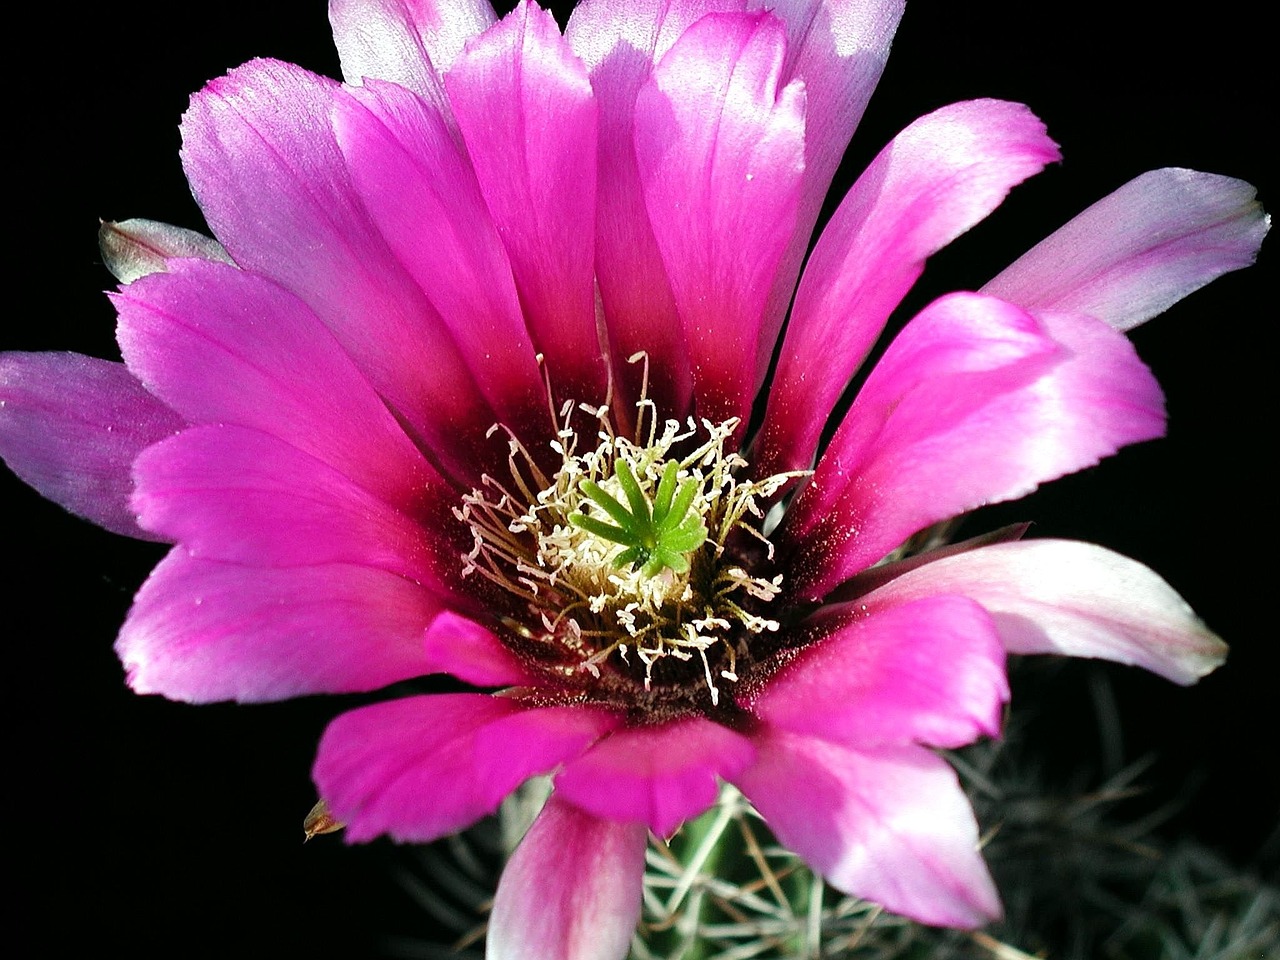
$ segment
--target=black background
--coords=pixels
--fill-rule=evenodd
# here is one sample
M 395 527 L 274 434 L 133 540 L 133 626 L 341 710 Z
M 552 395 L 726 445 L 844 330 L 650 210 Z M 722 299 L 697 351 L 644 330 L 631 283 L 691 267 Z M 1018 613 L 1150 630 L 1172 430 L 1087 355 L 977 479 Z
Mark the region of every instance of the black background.
M 315 740 L 344 701 L 326 697 L 277 705 L 190 707 L 127 692 L 110 645 L 132 595 L 162 551 L 101 532 L 44 501 L 4 472 L 0 480 L 8 568 L 3 579 L 7 649 L 4 818 L 16 915 L 41 945 L 31 955 L 120 948 L 138 956 L 377 956 L 384 938 L 426 927 L 393 876 L 402 856 L 388 843 L 350 848 L 332 838 L 301 846 L 300 821 L 314 799 L 308 775 Z M 1157 568 L 1234 647 L 1227 667 L 1186 691 L 1132 670 L 1108 669 L 1124 718 L 1127 758 L 1157 749 L 1161 758 L 1150 775 L 1154 804 L 1183 796 L 1188 805 L 1167 829 L 1200 838 L 1242 863 L 1254 861 L 1280 810 L 1277 752 L 1273 481 L 1276 289 L 1273 250 L 1264 249 L 1257 267 L 1221 279 L 1133 335 L 1169 395 L 1169 438 L 1133 449 L 991 517 L 1033 519 L 1036 533 L 1098 541 Z M 1176 20 L 1165 2 L 918 2 L 910 4 L 887 71 L 848 156 L 849 177 L 895 132 L 922 113 L 953 100 L 989 95 L 1028 102 L 1062 146 L 1066 161 L 1019 189 L 996 215 L 936 258 L 911 305 L 953 288 L 974 288 L 1068 217 L 1141 171 L 1172 164 L 1250 179 L 1272 207 L 1280 206 L 1274 136 L 1273 46 L 1243 0 L 1205 5 L 1194 20 Z M 179 167 L 177 122 L 191 91 L 253 56 L 272 56 L 337 76 L 323 3 L 231 1 L 199 6 L 149 1 L 87 5 L 73 17 L 61 4 L 28 6 L 31 25 L 9 31 L 8 317 L 0 338 L 3 349 L 69 349 L 115 358 L 112 312 L 100 291 L 113 285 L 95 249 L 97 220 L 143 216 L 194 227 L 203 225 Z M 1014 710 L 1032 711 L 1051 766 L 1097 765 L 1098 744 L 1083 670 L 1072 667 L 1015 689 Z

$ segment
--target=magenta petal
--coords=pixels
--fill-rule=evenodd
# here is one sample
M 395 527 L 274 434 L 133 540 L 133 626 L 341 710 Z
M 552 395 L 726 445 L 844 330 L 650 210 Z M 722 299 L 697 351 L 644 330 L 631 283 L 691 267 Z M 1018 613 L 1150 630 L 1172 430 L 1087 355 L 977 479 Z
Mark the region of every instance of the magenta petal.
M 469 161 L 442 116 L 405 89 L 388 83 L 373 82 L 336 100 L 335 129 L 357 190 L 391 248 L 436 310 L 498 420 L 524 434 L 547 429 L 545 388 L 524 321 L 508 258 L 491 219 Z
M 387 570 L 445 592 L 443 582 L 461 563 L 459 551 L 420 524 L 381 501 L 332 468 L 271 435 L 235 426 L 214 425 L 190 428 L 145 450 L 135 465 L 136 492 L 133 500 L 141 525 L 182 544 L 191 553 L 208 559 L 266 566 L 291 566 L 330 563 L 351 563 Z
M 422 500 L 423 490 L 443 484 L 333 337 L 310 310 L 295 297 L 262 277 L 226 266 L 195 261 L 171 261 L 169 273 L 151 275 L 129 285 L 114 297 L 120 318 L 117 335 L 128 366 L 149 389 L 192 422 L 235 424 L 270 432 L 336 468 L 391 503 L 408 509 Z
M 1029 251 L 984 287 L 982 291 L 1035 310 L 1082 313 L 1097 317 L 1125 331 L 1156 315 L 1221 274 L 1251 265 L 1271 222 L 1256 199 L 1256 188 L 1241 180 L 1184 169 L 1168 168 L 1145 173 L 1103 198 Z
M 553 794 L 508 862 L 499 882 L 487 933 L 486 957 L 490 960 L 625 960 L 640 914 L 647 832 L 641 824 L 619 823 L 591 816 Z
M 381 570 L 338 564 L 283 569 L 250 567 L 195 559 L 179 546 L 156 568 L 139 591 L 116 644 L 133 690 L 193 702 L 236 700 L 247 702 L 271 701 L 319 693 L 341 693 L 371 690 L 428 672 L 421 650 L 421 633 L 438 611 L 438 602 L 419 585 Z
M 706 719 L 697 718 L 657 726 L 628 729 L 615 733 L 566 766 L 554 781 L 561 796 L 592 814 L 611 819 L 646 823 L 656 834 L 669 835 L 683 821 L 699 814 L 715 803 L 718 776 L 729 780 L 751 762 L 754 754 L 749 739 Z
M 994 545 L 943 558 L 917 567 L 863 598 L 865 604 L 900 603 L 942 592 L 963 594 L 982 604 L 991 614 L 1008 651 L 1023 654 L 1047 653 L 1100 658 L 1141 666 L 1180 684 L 1191 684 L 1223 663 L 1227 646 L 1200 621 L 1179 595 L 1146 566 L 1095 545 L 1059 540 L 1034 540 Z
M 468 683 L 483 687 L 500 687 L 532 683 L 530 676 L 518 660 L 496 635 L 474 621 L 450 611 L 445 611 L 435 618 L 423 637 L 424 656 L 431 672 L 448 673 Z
M 402 842 L 426 842 L 466 827 L 493 809 L 476 796 L 473 767 L 475 733 L 487 724 L 523 709 L 516 701 L 481 694 L 454 694 L 406 698 L 372 705 L 340 715 L 330 723 L 321 740 L 312 773 L 319 792 L 338 819 L 346 823 L 346 838 L 353 842 L 365 841 L 385 833 Z
M 663 409 L 681 410 L 688 386 L 665 368 L 664 357 L 678 358 L 683 348 L 672 332 L 665 272 L 657 260 L 646 213 L 636 203 L 635 168 L 630 121 L 637 88 L 683 32 L 706 13 L 767 9 L 785 25 L 787 45 L 781 83 L 803 80 L 806 96 L 803 174 L 798 214 L 773 284 L 760 335 L 755 384 L 762 378 L 827 188 L 883 69 L 903 7 L 903 0 L 804 0 L 784 4 L 720 0 L 586 0 L 575 7 L 565 34 L 587 64 L 601 105 L 601 192 L 597 259 L 602 297 L 623 357 L 643 346 L 653 361 L 650 393 Z M 643 337 L 645 321 L 659 328 Z M 676 400 L 666 408 L 661 401 L 669 392 Z
M 476 735 L 474 776 L 478 795 L 495 805 L 512 790 L 531 775 L 546 773 L 577 756 L 602 737 L 620 727 L 623 717 L 602 709 L 576 705 L 528 709 L 493 722 Z
M 605 398 L 607 378 L 596 321 L 594 283 L 594 247 L 597 132 L 597 109 L 584 66 L 571 52 L 551 15 L 525 0 L 508 16 L 469 45 L 446 77 L 446 86 L 485 200 L 507 250 L 533 343 L 547 357 L 547 368 L 556 396 L 597 404 Z
M 931 596 L 900 605 L 860 602 L 825 608 L 804 626 L 817 643 L 804 649 L 773 678 L 749 705 L 752 711 L 775 727 L 860 748 L 915 742 L 951 749 L 999 732 L 1003 706 L 1010 695 L 1004 671 L 1004 651 L 991 617 L 978 603 L 960 596 Z
M 452 694 L 402 699 L 369 706 L 341 715 L 330 724 L 320 743 L 313 775 L 321 796 L 327 800 L 335 815 L 347 824 L 347 838 L 355 843 L 386 833 L 400 841 L 427 842 L 467 826 L 495 809 L 504 795 L 529 776 L 544 773 L 575 754 L 617 720 L 602 711 L 565 707 L 529 710 L 514 699 L 478 694 Z
M 702 0 L 586 0 L 574 8 L 564 35 L 588 69 L 599 107 L 599 159 L 596 238 L 596 275 L 615 356 L 625 359 L 643 350 L 648 358 L 647 395 L 666 416 L 682 419 L 689 411 L 693 385 L 679 315 L 646 208 L 635 152 L 634 113 L 636 95 L 657 61 L 689 25 L 713 5 Z M 616 364 L 615 374 L 629 403 L 640 397 L 644 364 Z
M 365 78 L 375 78 L 395 82 L 442 108 L 447 106 L 440 78 L 450 67 L 462 49 L 464 43 L 490 26 L 497 19 L 488 0 L 329 0 L 329 16 L 345 80 L 356 86 Z
M 1060 156 L 1041 123 L 1025 106 L 994 100 L 957 103 L 920 118 L 898 135 L 865 171 L 846 196 L 817 243 L 799 287 L 773 383 L 755 461 L 762 475 L 811 467 L 821 431 L 841 393 L 880 334 L 890 314 L 923 271 L 926 259 L 992 212 L 1014 186 Z
M 15 474 L 45 496 L 71 512 L 116 533 L 148 540 L 158 537 L 138 526 L 130 501 L 133 489 L 132 464 L 140 452 L 151 444 L 180 430 L 185 421 L 144 389 L 123 365 L 72 353 L 11 353 L 0 354 L 0 454 Z
M 803 165 L 804 131 L 804 89 L 798 82 L 779 89 L 786 33 L 773 15 L 712 15 L 698 21 L 679 38 L 638 94 L 635 109 L 636 156 L 649 215 L 676 300 L 692 365 L 698 415 L 714 422 L 749 418 L 765 313 L 780 261 L 795 228 Z
M 849 574 L 869 566 L 922 526 L 910 518 L 908 532 L 888 531 L 864 546 L 868 524 L 885 523 L 905 505 L 885 504 L 882 512 L 863 508 L 864 517 L 830 517 L 832 509 L 848 496 L 874 496 L 877 491 L 868 488 L 867 469 L 883 443 L 893 449 L 932 439 L 973 421 L 989 430 L 1000 422 L 982 415 L 985 407 L 1038 380 L 1048 370 L 1063 362 L 1063 351 L 1032 316 L 1015 306 L 970 294 L 952 294 L 930 304 L 905 327 L 875 367 L 824 454 L 812 480 L 790 506 L 782 533 L 799 544 L 816 529 L 842 530 L 847 544 L 832 544 L 826 568 L 813 570 L 807 577 L 838 581 L 831 571 L 852 567 L 836 550 L 858 549 L 858 562 Z M 913 472 L 930 464 L 926 459 L 892 481 L 910 481 Z M 902 444 L 896 443 L 895 417 L 904 416 Z M 951 479 L 928 494 L 933 499 L 953 484 Z M 926 503 L 911 503 L 917 509 Z
M 757 737 L 758 760 L 735 780 L 780 840 L 841 891 L 878 903 L 888 910 L 931 925 L 975 928 L 1000 917 L 999 898 L 978 850 L 978 833 L 971 809 L 949 765 L 923 748 L 912 746 L 853 751 L 826 741 L 779 732 Z
M 1122 446 L 1164 433 L 1163 398 L 1158 386 L 1125 337 L 1093 318 L 1058 314 L 1034 318 L 1014 306 L 975 294 L 955 294 L 937 301 L 908 324 L 873 371 L 819 463 L 813 479 L 793 504 L 783 531 L 790 549 L 798 550 L 792 588 L 805 597 L 818 598 L 841 581 L 877 561 L 919 529 L 981 505 L 1022 496 L 1044 481 L 1090 466 Z
M 242 267 L 273 279 L 304 301 L 333 334 L 376 390 L 443 460 L 458 460 L 448 466 L 470 477 L 474 455 L 457 443 L 459 429 L 479 437 L 494 421 L 462 359 L 432 307 L 381 237 L 351 182 L 329 118 L 342 86 L 291 65 L 270 61 L 254 61 L 213 82 L 193 98 L 182 125 L 184 170 L 213 232 Z M 418 364 L 403 362 L 406 357 L 430 358 L 432 376 L 424 377 Z

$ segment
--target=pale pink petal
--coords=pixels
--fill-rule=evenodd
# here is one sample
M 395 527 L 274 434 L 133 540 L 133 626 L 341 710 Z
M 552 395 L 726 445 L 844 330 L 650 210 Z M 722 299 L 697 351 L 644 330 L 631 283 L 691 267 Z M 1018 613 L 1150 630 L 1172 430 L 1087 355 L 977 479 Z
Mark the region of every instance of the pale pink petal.
M 585 67 L 572 53 L 550 14 L 523 0 L 510 15 L 469 45 L 446 77 L 446 88 L 489 210 L 506 247 L 534 346 L 546 356 L 547 368 L 556 396 L 596 404 L 605 398 L 607 375 L 596 324 L 594 275 L 597 110 Z
M 113 297 L 120 317 L 117 335 L 130 370 L 154 393 L 192 422 L 234 424 L 268 431 L 333 466 L 392 504 L 408 509 L 422 500 L 423 491 L 443 484 L 330 333 L 298 298 L 261 277 L 220 264 L 171 260 L 169 273 L 151 275 L 129 285 Z
M 182 125 L 184 170 L 211 228 L 240 266 L 273 279 L 304 301 L 327 327 L 386 401 L 452 471 L 471 477 L 479 452 L 457 442 L 459 429 L 479 437 L 494 421 L 460 353 L 430 303 L 387 246 L 352 185 L 329 118 L 341 85 L 293 66 L 273 61 L 254 61 L 213 82 L 193 98 Z M 431 376 L 423 376 L 420 364 L 405 362 L 406 358 L 430 358 Z
M 640 916 L 647 832 L 641 824 L 619 823 L 587 814 L 553 794 L 508 862 L 499 883 L 487 932 L 486 958 L 492 960 L 625 960 Z
M 992 530 L 964 540 L 934 547 L 926 552 L 908 553 L 907 556 L 881 563 L 862 571 L 842 583 L 838 589 L 827 596 L 826 603 L 836 604 L 862 598 L 873 590 L 917 567 L 944 557 L 976 549 L 983 546 L 1008 542 L 1016 542 L 1026 535 L 1032 524 L 1028 522 L 1020 522 Z
M 1271 222 L 1256 199 L 1256 188 L 1241 180 L 1184 169 L 1168 168 L 1145 173 L 1103 198 L 1032 249 L 985 286 L 982 291 L 1035 310 L 1084 313 L 1099 318 L 1123 331 L 1141 324 L 1221 274 L 1251 265 Z
M 805 130 L 805 195 L 802 220 L 806 234 L 816 219 L 818 209 L 882 73 L 905 5 L 905 0 L 750 0 L 748 8 L 768 10 L 785 24 L 787 30 L 788 50 L 783 75 L 803 80 L 807 91 Z
M 589 812 L 609 819 L 643 822 L 660 835 L 669 835 L 685 820 L 698 815 L 715 803 L 718 776 L 729 780 L 750 763 L 754 753 L 747 738 L 706 719 L 696 718 L 659 725 L 623 730 L 601 741 L 567 766 L 555 779 L 556 788 L 562 797 Z
M 795 228 L 803 167 L 804 91 L 801 82 L 779 88 L 786 39 L 783 26 L 773 16 L 712 14 L 698 21 L 680 37 L 639 92 L 635 105 L 636 153 L 649 216 L 675 297 L 692 365 L 698 415 L 719 423 L 736 416 L 746 425 L 752 403 L 756 362 L 767 305 L 780 261 Z
M 618 721 L 606 712 L 583 707 L 527 708 L 514 699 L 483 694 L 449 694 L 401 699 L 365 707 L 339 716 L 330 724 L 319 745 L 313 776 L 321 796 L 328 802 L 335 816 L 347 824 L 346 838 L 354 843 L 386 833 L 403 842 L 427 842 L 465 827 L 495 810 L 502 797 L 526 778 L 546 772 L 577 753 Z
M 880 904 L 890 911 L 932 925 L 973 928 L 1000 917 L 999 898 L 978 849 L 978 830 L 968 803 L 949 765 L 923 748 L 914 746 L 853 750 L 819 739 L 778 732 L 757 737 L 758 760 L 735 780 L 778 838 L 839 890 Z
M 792 591 L 815 600 L 843 580 L 878 561 L 917 530 L 985 504 L 1024 496 L 1040 483 L 1094 464 L 1124 445 L 1159 436 L 1164 432 L 1163 399 L 1158 386 L 1125 337 L 1090 316 L 1051 315 L 1035 318 L 1010 304 L 975 294 L 954 294 L 935 302 L 909 324 L 878 363 L 820 461 L 813 479 L 792 504 L 783 532 L 788 549 L 795 551 Z
M 447 104 L 440 75 L 425 48 L 422 37 L 413 19 L 414 3 L 410 0 L 329 0 L 329 18 L 344 80 L 352 86 L 359 86 L 367 78 L 376 78 L 396 83 L 440 108 Z
M 0 354 L 0 455 L 19 478 L 71 512 L 116 533 L 149 540 L 157 536 L 139 527 L 130 503 L 133 487 L 131 468 L 141 450 L 184 427 L 184 420 L 151 394 L 121 364 L 70 353 L 9 353 Z
M 232 263 L 231 258 L 218 242 L 195 231 L 160 222 L 143 219 L 132 219 L 119 222 L 102 222 L 99 231 L 99 246 L 104 264 L 116 279 L 126 284 L 146 275 L 164 271 L 168 260 L 178 258 L 199 258 Z
M 1227 646 L 1204 625 L 1177 593 L 1155 573 L 1139 563 L 1092 544 L 1053 540 L 1033 540 L 992 545 L 925 563 L 862 598 L 865 604 L 898 603 L 943 592 L 963 594 L 982 604 L 990 612 L 1008 651 L 1021 654 L 1046 653 L 1107 659 L 1143 667 L 1180 684 L 1191 684 L 1223 663 Z
M 421 586 L 385 571 L 340 564 L 288 568 L 262 568 L 195 559 L 179 546 L 156 568 L 142 586 L 115 645 L 134 691 L 199 703 L 226 700 L 258 703 L 314 694 L 367 691 L 429 672 L 421 650 L 421 633 L 438 611 L 438 602 Z
M 447 610 L 435 618 L 423 637 L 424 655 L 432 672 L 444 672 L 479 687 L 503 687 L 532 682 L 530 676 L 518 659 L 498 637 L 475 621 Z
M 597 71 L 611 59 L 641 59 L 646 65 L 641 71 L 646 74 L 659 61 L 686 30 L 708 13 L 740 13 L 746 10 L 747 0 L 584 0 L 572 10 L 565 33 L 576 55 L 582 59 L 593 75 L 593 86 Z
M 800 628 L 811 644 L 806 646 L 745 705 L 772 726 L 861 748 L 916 742 L 952 749 L 1000 732 L 1003 706 L 1010 695 L 1004 671 L 1004 651 L 992 619 L 978 603 L 961 596 L 928 596 L 906 603 L 863 601 L 824 608 Z
M 750 8 L 767 9 L 787 26 L 788 49 L 783 71 L 784 80 L 801 79 L 806 90 L 804 164 L 802 188 L 795 230 L 779 267 L 760 339 L 755 386 L 763 382 L 814 226 L 838 166 L 878 82 L 906 0 L 751 0 Z
M 810 467 L 828 416 L 857 368 L 879 337 L 890 314 L 923 271 L 925 259 L 987 216 L 1015 185 L 1059 157 L 1055 146 L 1046 136 L 1043 124 L 1024 106 L 992 99 L 953 104 L 919 119 L 897 136 L 859 178 L 827 225 L 809 261 L 797 294 L 769 397 L 768 409 L 753 461 L 763 475 Z
M 373 80 L 362 88 L 336 97 L 335 129 L 356 188 L 386 240 L 440 316 L 498 419 L 524 436 L 548 430 L 544 384 L 524 322 L 508 259 L 484 202 L 469 162 L 441 114 L 401 87 Z
M 136 461 L 134 505 L 141 525 L 183 545 L 194 557 L 266 566 L 348 563 L 383 569 L 421 583 L 444 596 L 461 565 L 461 551 L 442 536 L 382 502 L 335 469 L 270 434 L 230 425 L 192 427 L 145 450 Z
M 492 6 L 485 0 L 329 0 L 329 15 L 345 81 L 357 86 L 367 77 L 395 82 L 448 112 L 441 78 L 461 52 L 464 43 L 490 26 L 496 19 Z

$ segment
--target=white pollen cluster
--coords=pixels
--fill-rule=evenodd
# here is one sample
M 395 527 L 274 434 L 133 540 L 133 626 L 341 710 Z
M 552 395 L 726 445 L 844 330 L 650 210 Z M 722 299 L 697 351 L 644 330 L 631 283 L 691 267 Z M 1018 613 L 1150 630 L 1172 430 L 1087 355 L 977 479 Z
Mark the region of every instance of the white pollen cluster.
M 508 432 L 510 478 L 505 483 L 486 474 L 454 514 L 472 530 L 473 548 L 463 559 L 463 575 L 483 575 L 527 602 L 529 614 L 521 635 L 556 648 L 571 665 L 559 668 L 567 675 L 584 671 L 597 678 L 614 653 L 626 665 L 634 655 L 644 666 L 644 688 L 651 689 L 654 665 L 668 656 L 687 662 L 698 656 L 713 705 L 719 701 L 718 680 L 735 681 L 738 658 L 747 652 L 748 635 L 778 630 L 778 622 L 743 607 L 765 604 L 779 594 L 782 578 L 754 577 L 740 565 L 728 562 L 725 545 L 736 530 L 759 539 L 771 559 L 773 547 L 755 526 L 764 518 L 756 502 L 771 499 L 794 474 L 780 474 L 758 482 L 738 479 L 749 465 L 739 454 L 725 450 L 739 423 L 736 418 L 720 423 L 666 420 L 659 431 L 651 402 L 639 402 L 635 440 L 615 435 L 607 408 L 567 403 L 560 409 L 551 448 L 562 460 L 554 476 L 547 478 L 518 438 Z M 608 517 L 627 517 L 621 504 L 629 502 L 648 518 L 655 503 L 670 505 L 673 486 L 680 488 L 691 521 L 705 526 L 706 536 L 676 564 L 657 571 L 618 559 L 627 549 L 618 528 L 607 526 Z M 585 414 L 591 422 L 581 433 L 572 423 L 575 413 Z M 714 671 L 707 651 L 722 644 Z M 596 440 L 591 450 L 579 450 L 584 435 Z

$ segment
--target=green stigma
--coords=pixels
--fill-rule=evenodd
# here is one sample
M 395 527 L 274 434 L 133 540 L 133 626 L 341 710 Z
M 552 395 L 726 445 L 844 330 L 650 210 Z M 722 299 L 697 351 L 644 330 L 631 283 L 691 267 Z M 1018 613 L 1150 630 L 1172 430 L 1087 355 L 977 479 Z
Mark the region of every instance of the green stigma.
M 574 526 L 625 547 L 613 560 L 614 567 L 622 568 L 628 565 L 645 577 L 653 577 L 668 569 L 678 574 L 689 571 L 689 555 L 705 542 L 708 530 L 698 513 L 690 513 L 690 508 L 698 491 L 698 484 L 691 479 L 677 484 L 678 465 L 674 460 L 666 463 L 651 504 L 627 463 L 621 460 L 617 463 L 615 476 L 627 501 L 625 505 L 593 481 L 583 479 L 579 489 L 598 507 L 613 520 L 612 524 L 584 513 L 571 514 L 568 519 Z

